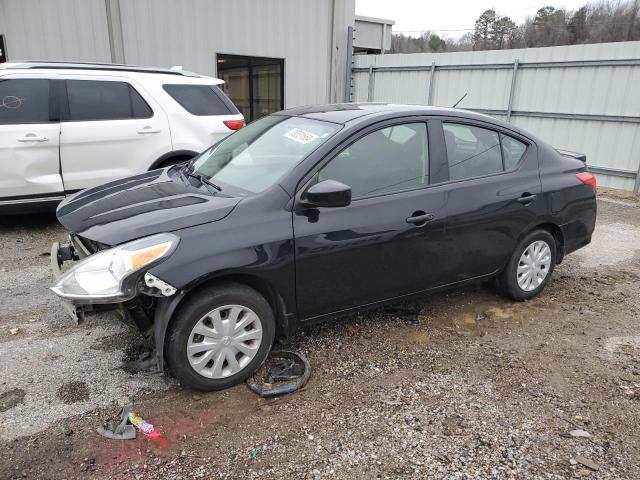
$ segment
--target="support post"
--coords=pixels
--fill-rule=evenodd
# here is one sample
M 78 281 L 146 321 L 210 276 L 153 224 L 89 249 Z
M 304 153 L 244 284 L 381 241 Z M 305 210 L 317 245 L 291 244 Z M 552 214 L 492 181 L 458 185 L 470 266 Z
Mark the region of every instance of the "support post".
M 373 65 L 369 65 L 368 78 L 368 87 L 367 102 L 373 102 L 374 92 L 374 74 Z
M 354 26 L 349 26 L 347 34 L 347 55 L 346 66 L 345 73 L 346 71 L 345 86 L 345 94 L 344 99 L 345 103 L 350 103 L 351 101 L 352 82 L 353 74 L 352 70 L 353 66 L 353 52 L 354 30 Z
M 510 90 L 508 104 L 507 109 L 506 122 L 510 122 L 512 111 L 514 94 L 515 92 L 516 82 L 519 62 L 519 58 L 515 58 L 513 66 L 513 70 Z
M 639 165 L 635 180 L 634 189 L 633 187 L 633 192 L 637 194 L 640 193 L 640 165 Z
M 107 21 L 109 43 L 110 49 L 110 57 L 111 63 L 124 64 L 125 59 L 123 33 L 120 6 L 120 0 L 105 0 L 105 5 Z
M 429 80 L 428 86 L 427 105 L 432 106 L 433 104 L 433 87 L 434 83 L 435 67 L 435 61 L 433 61 L 431 65 Z

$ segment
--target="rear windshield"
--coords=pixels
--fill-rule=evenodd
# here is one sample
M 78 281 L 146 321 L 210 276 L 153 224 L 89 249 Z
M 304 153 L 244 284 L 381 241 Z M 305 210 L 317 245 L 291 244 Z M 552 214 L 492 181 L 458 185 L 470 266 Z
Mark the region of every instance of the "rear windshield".
M 172 98 L 186 110 L 193 115 L 202 116 L 222 115 L 239 114 L 238 110 L 222 91 L 222 90 L 215 85 L 196 85 L 174 84 L 166 84 L 162 87 Z

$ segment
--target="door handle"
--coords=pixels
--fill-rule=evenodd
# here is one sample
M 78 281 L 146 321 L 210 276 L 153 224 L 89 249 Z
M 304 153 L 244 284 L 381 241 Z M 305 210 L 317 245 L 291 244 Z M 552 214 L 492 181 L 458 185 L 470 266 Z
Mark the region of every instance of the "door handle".
M 406 219 L 406 223 L 411 223 L 419 226 L 423 225 L 430 221 L 432 221 L 435 217 L 435 215 L 431 213 L 415 212 L 414 214 Z
M 26 135 L 17 139 L 20 142 L 45 142 L 49 140 L 47 136 L 40 136 L 33 134 L 26 134 Z
M 159 129 L 155 129 L 149 126 L 147 126 L 143 128 L 138 130 L 137 133 L 140 134 L 154 134 L 159 133 L 162 131 Z
M 531 194 L 527 192 L 527 193 L 522 194 L 522 196 L 517 199 L 518 202 L 524 205 L 528 205 L 536 199 L 537 195 L 533 194 Z

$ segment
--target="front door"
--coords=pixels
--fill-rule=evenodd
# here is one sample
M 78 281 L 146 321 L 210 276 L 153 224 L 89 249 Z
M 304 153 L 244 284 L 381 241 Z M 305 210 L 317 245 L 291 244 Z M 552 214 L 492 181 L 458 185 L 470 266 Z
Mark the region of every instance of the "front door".
M 273 58 L 217 54 L 217 76 L 225 82 L 222 86 L 223 90 L 245 117 L 251 121 L 284 109 L 284 60 Z
M 445 216 L 445 193 L 441 188 L 429 186 L 429 152 L 426 122 L 417 121 L 380 128 L 366 134 L 342 150 L 319 170 L 312 181 L 336 180 L 352 187 L 352 202 L 348 207 L 307 209 L 295 207 L 293 217 L 296 263 L 296 291 L 299 318 L 303 320 L 427 289 L 437 282 L 446 261 L 446 246 L 443 242 Z
M 0 201 L 7 202 L 18 199 L 39 201 L 49 197 L 61 196 L 64 189 L 60 175 L 59 154 L 59 145 L 60 125 L 55 116 L 53 104 L 52 82 L 46 79 L 0 77 Z
M 69 79 L 65 81 L 68 100 L 68 108 L 61 123 L 61 139 L 60 154 L 65 190 L 72 191 L 97 186 L 108 182 L 147 171 L 155 160 L 172 150 L 171 136 L 167 117 L 158 104 L 149 96 L 143 97 L 141 88 L 128 82 L 105 77 L 101 79 Z

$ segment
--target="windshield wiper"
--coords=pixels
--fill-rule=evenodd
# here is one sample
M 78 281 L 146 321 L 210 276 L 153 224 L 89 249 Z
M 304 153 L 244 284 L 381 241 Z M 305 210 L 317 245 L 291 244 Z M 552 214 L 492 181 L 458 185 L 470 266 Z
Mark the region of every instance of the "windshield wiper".
M 200 183 L 213 188 L 214 189 L 219 192 L 223 189 L 211 181 L 203 175 L 198 173 L 195 173 L 188 168 L 183 170 L 183 173 L 185 176 L 197 179 Z

